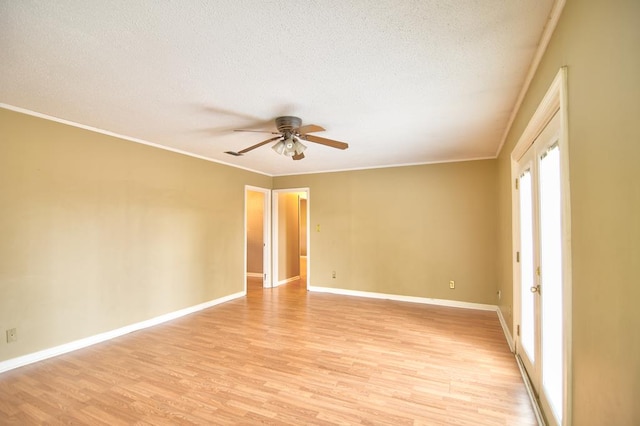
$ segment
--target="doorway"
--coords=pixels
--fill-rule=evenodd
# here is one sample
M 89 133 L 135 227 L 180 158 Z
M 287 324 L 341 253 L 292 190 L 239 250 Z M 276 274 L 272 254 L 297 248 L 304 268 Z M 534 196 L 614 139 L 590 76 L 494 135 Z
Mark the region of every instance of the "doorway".
M 535 400 L 541 408 L 548 423 L 554 425 L 570 424 L 569 401 L 570 350 L 571 278 L 569 194 L 567 136 L 566 132 L 565 73 L 562 69 L 512 153 L 512 174 L 514 178 L 513 204 L 514 244 L 514 324 L 517 359 L 525 371 L 535 394 Z
M 273 275 L 272 286 L 277 286 L 291 282 L 298 281 L 308 288 L 310 263 L 309 232 L 309 188 L 296 188 L 292 189 L 272 190 L 272 197 L 273 262 L 272 267 Z
M 244 289 L 246 293 L 249 282 L 260 282 L 262 287 L 271 287 L 271 190 L 247 185 L 245 189 L 245 283 Z

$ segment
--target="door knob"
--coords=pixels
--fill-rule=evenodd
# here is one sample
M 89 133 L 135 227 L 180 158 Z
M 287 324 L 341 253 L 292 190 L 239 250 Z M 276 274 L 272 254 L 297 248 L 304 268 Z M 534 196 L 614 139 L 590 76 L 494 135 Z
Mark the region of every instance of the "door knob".
M 532 293 L 536 293 L 540 291 L 540 286 L 538 285 L 536 286 L 532 286 L 530 289 L 530 290 Z

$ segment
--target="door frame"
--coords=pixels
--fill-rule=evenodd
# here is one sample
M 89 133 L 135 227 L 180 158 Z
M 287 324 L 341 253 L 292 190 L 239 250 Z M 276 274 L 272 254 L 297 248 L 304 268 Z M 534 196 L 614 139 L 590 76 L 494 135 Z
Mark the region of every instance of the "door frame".
M 279 285 L 278 274 L 278 264 L 279 260 L 278 253 L 278 224 L 279 220 L 278 209 L 278 195 L 288 193 L 298 193 L 302 192 L 306 193 L 307 205 L 307 222 L 306 230 L 307 234 L 306 249 L 307 255 L 306 272 L 307 276 L 306 283 L 306 287 L 308 291 L 311 282 L 310 269 L 311 260 L 310 237 L 310 218 L 311 204 L 310 187 L 301 187 L 299 188 L 275 189 L 271 191 L 272 195 L 271 203 L 272 207 L 271 223 L 273 239 L 272 244 L 272 264 L 271 268 L 272 274 L 271 286 L 275 287 Z
M 517 274 L 517 280 L 513 281 L 518 283 L 517 298 L 514 287 L 514 305 L 518 308 L 514 312 L 514 319 L 520 327 L 516 328 L 516 338 L 514 342 L 514 350 L 536 389 L 539 385 L 538 371 L 534 371 L 537 362 L 540 358 L 540 348 L 539 344 L 541 335 L 539 326 L 540 322 L 540 297 L 534 297 L 532 301 L 534 310 L 533 321 L 534 326 L 533 337 L 535 344 L 533 356 L 534 365 L 530 360 L 524 350 L 522 342 L 522 287 L 522 266 L 524 257 L 521 238 L 520 220 L 521 216 L 520 202 L 524 185 L 522 181 L 524 172 L 528 170 L 531 182 L 530 194 L 531 214 L 532 250 L 530 254 L 532 258 L 531 272 L 535 277 L 532 285 L 537 285 L 539 279 L 534 271 L 540 263 L 539 250 L 537 250 L 536 240 L 539 236 L 539 203 L 536 183 L 534 179 L 537 175 L 536 160 L 536 154 L 533 146 L 524 154 L 514 166 L 514 171 L 518 180 L 514 197 L 517 197 L 517 205 L 515 209 L 517 216 L 514 220 L 519 234 L 513 238 L 519 242 L 515 248 L 516 252 L 516 261 L 514 265 L 514 275 Z
M 519 197 L 516 186 L 518 163 L 557 112 L 560 114 L 560 122 L 559 141 L 561 168 L 562 220 L 563 314 L 562 324 L 563 330 L 563 397 L 562 408 L 563 414 L 562 425 L 570 425 L 572 418 L 571 412 L 572 354 L 571 340 L 572 332 L 572 297 L 571 244 L 571 222 L 569 176 L 569 151 L 567 93 L 567 67 L 562 67 L 557 74 L 548 90 L 515 146 L 511 154 L 512 221 L 512 242 L 513 302 L 513 326 L 515 340 L 519 340 L 518 329 L 520 321 L 521 311 L 520 301 L 521 297 L 519 268 L 517 256 L 520 246 L 519 213 Z M 553 419 L 552 413 L 548 413 L 547 418 Z M 533 401 L 537 406 L 537 401 Z
M 247 200 L 249 191 L 263 193 L 263 270 L 263 287 L 267 287 L 271 286 L 271 274 L 272 276 L 271 265 L 272 242 L 271 233 L 271 189 L 263 188 L 249 185 L 245 185 L 244 196 L 244 264 L 243 268 L 244 284 L 244 292 L 246 295 L 247 289 L 247 240 L 248 204 Z

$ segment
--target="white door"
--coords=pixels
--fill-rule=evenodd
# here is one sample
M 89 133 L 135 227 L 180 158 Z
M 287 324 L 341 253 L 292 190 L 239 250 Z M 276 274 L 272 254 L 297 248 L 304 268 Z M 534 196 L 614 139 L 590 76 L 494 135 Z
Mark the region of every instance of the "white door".
M 519 249 L 516 266 L 519 270 L 519 312 L 516 350 L 526 369 L 547 419 L 550 424 L 562 424 L 563 414 L 563 388 L 565 381 L 564 361 L 563 262 L 563 223 L 561 166 L 560 155 L 560 114 L 556 113 L 531 146 L 516 163 Z

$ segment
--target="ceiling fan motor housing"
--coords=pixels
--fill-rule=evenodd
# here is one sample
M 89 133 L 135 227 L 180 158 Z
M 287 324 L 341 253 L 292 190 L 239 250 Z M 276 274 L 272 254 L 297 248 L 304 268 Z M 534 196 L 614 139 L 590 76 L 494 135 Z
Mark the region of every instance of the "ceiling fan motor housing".
M 276 118 L 276 126 L 279 132 L 285 134 L 289 134 L 294 132 L 294 130 L 300 128 L 302 122 L 300 118 L 292 116 L 283 116 Z

